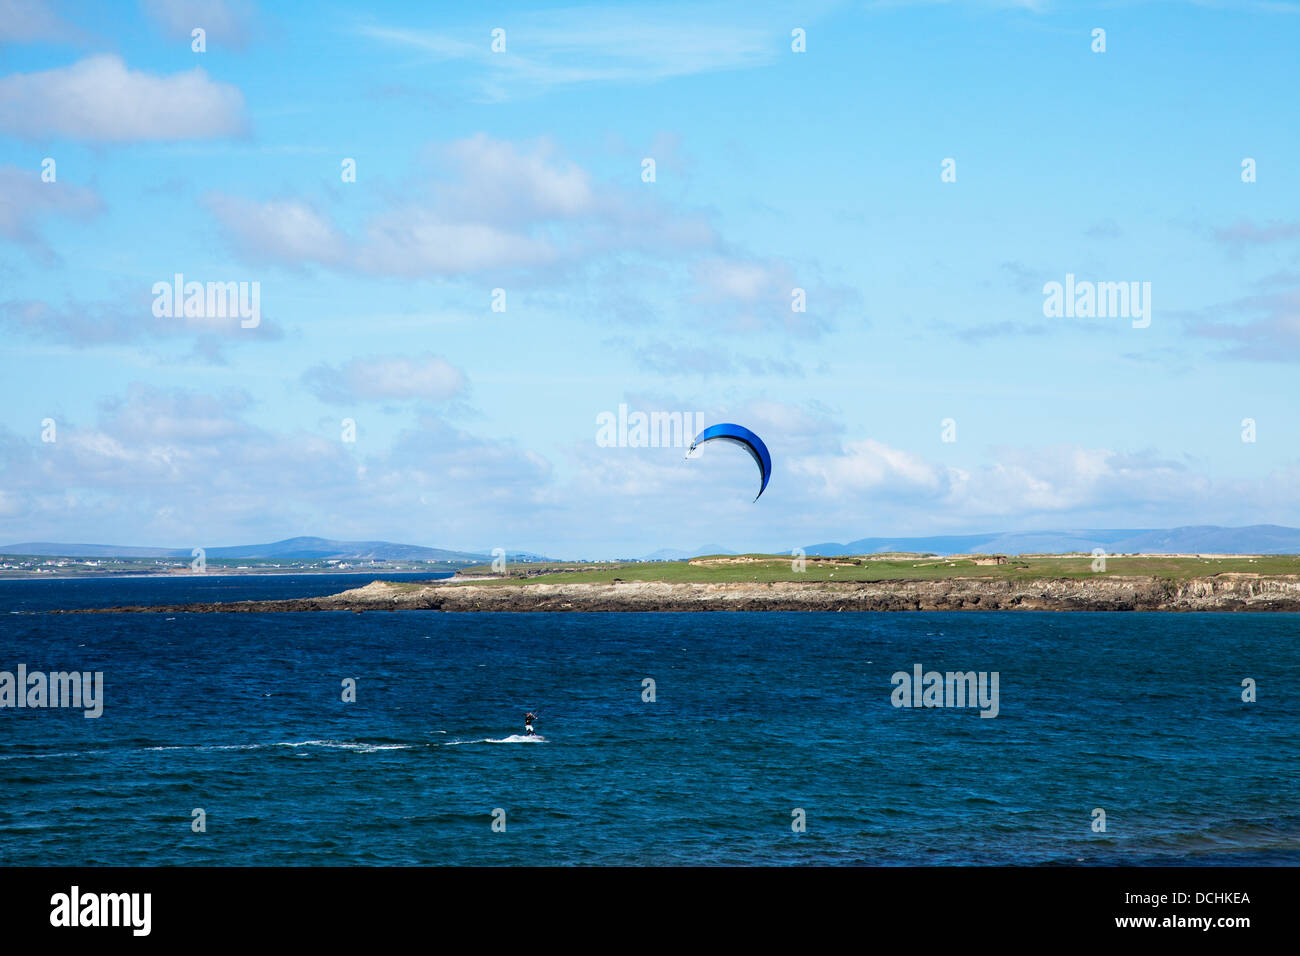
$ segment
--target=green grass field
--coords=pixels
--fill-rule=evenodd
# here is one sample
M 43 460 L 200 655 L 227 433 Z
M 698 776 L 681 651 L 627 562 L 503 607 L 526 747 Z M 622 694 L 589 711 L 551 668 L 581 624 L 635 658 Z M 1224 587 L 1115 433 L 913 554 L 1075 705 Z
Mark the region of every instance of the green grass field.
M 860 581 L 931 580 L 950 578 L 973 578 L 991 580 L 1017 580 L 1047 578 L 1093 578 L 1092 555 L 1008 556 L 1006 565 L 977 564 L 974 555 L 950 558 L 916 555 L 888 558 L 879 555 L 829 558 L 807 558 L 804 571 L 795 571 L 791 556 L 754 555 L 697 558 L 690 562 L 615 563 L 603 564 L 521 564 L 509 566 L 509 576 L 473 582 L 490 586 L 529 583 L 609 583 L 614 581 L 683 583 Z M 1131 557 L 1107 557 L 1105 575 L 1158 577 L 1177 581 L 1235 571 L 1268 575 L 1300 574 L 1300 556 L 1279 556 L 1208 558 L 1153 556 Z M 489 566 L 474 566 L 461 572 L 468 576 L 492 574 Z

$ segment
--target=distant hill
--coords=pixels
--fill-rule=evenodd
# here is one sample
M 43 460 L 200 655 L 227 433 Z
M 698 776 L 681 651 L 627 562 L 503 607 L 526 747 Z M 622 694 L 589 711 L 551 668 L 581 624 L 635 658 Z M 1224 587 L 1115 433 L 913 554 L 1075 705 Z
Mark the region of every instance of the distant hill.
M 879 538 L 864 538 L 844 544 L 829 542 L 802 546 L 807 555 L 832 556 L 898 551 L 931 552 L 941 554 L 981 552 L 990 550 L 982 546 L 995 536 L 985 535 Z
M 693 550 L 686 550 L 666 548 L 658 550 L 642 557 L 642 561 L 669 561 L 684 560 L 703 555 L 731 555 L 737 552 L 714 545 L 709 545 Z
M 90 544 L 53 543 L 46 542 L 26 542 L 0 546 L 0 554 L 69 557 L 109 557 L 154 558 L 189 556 L 189 551 L 183 552 L 173 549 Z
M 204 548 L 207 559 L 368 560 L 485 561 L 492 557 L 487 554 L 440 549 L 378 541 L 354 542 L 333 540 L 314 537 L 296 537 L 272 543 Z M 0 546 L 0 554 L 76 557 L 190 558 L 193 548 L 175 549 L 112 545 L 28 542 Z
M 972 553 L 1000 553 L 1009 554 L 1087 552 L 1100 546 L 1109 553 L 1213 553 L 1236 554 L 1300 554 L 1300 529 L 1271 525 L 1257 525 L 1238 528 L 1214 526 L 1189 526 L 1170 529 L 1126 529 L 1026 532 L 998 532 L 983 534 L 921 537 L 865 538 L 843 544 L 824 543 L 805 546 L 804 551 L 810 555 L 832 556 L 897 551 L 920 551 L 941 554 Z
M 296 559 L 318 560 L 331 559 L 366 560 L 420 560 L 431 561 L 476 560 L 483 558 L 481 554 L 378 541 L 350 542 L 311 537 L 296 537 L 268 544 L 206 548 L 207 558 Z
M 1127 529 L 1024 532 L 993 532 L 982 534 L 864 538 L 842 544 L 829 542 L 804 546 L 805 554 L 826 556 L 902 551 L 948 554 L 977 552 L 1010 554 L 1084 552 L 1100 547 L 1111 553 L 1300 554 L 1300 529 L 1271 525 L 1243 527 L 1192 526 L 1169 529 Z M 491 550 L 483 552 L 449 550 L 381 541 L 344 541 L 314 537 L 297 537 L 271 543 L 205 548 L 207 559 L 298 560 L 401 560 L 486 563 L 492 560 Z M 42 542 L 26 542 L 0 546 L 0 554 L 89 558 L 190 558 L 192 549 Z M 736 554 L 733 550 L 709 544 L 694 550 L 662 549 L 644 556 L 642 560 L 671 561 L 711 554 Z M 550 560 L 541 554 L 508 551 L 507 560 L 513 563 Z

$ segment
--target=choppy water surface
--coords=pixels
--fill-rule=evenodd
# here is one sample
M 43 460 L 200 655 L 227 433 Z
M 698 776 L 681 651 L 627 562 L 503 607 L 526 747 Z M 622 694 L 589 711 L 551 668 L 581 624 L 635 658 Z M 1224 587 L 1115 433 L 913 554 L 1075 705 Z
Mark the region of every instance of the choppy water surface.
M 368 577 L 0 582 L 0 670 L 103 671 L 104 716 L 90 721 L 74 710 L 0 710 L 0 862 L 12 864 L 653 864 L 1300 863 L 1299 615 L 971 613 L 443 614 L 439 612 L 54 616 L 11 612 L 38 608 L 296 596 L 356 586 Z M 999 716 L 983 720 L 976 709 L 902 709 L 891 706 L 892 673 L 924 669 L 999 672 Z M 522 737 L 522 715 L 536 709 L 543 742 Z M 1259 701 L 1241 702 L 1242 679 L 1257 681 Z M 193 809 L 207 812 L 207 833 L 191 832 Z M 1091 832 L 1094 807 L 1107 813 L 1107 833 Z M 344 678 L 356 679 L 356 703 L 341 700 Z M 806 811 L 807 832 L 790 829 L 795 808 Z M 506 832 L 491 829 L 496 808 L 505 810 Z M 654 679 L 656 701 L 643 701 L 645 678 Z

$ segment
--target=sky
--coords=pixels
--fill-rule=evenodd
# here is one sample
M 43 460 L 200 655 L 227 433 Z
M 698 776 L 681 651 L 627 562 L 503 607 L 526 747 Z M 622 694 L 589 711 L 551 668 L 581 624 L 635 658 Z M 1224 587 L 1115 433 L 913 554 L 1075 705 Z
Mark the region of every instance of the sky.
M 0 1 L 0 539 L 208 548 L 304 535 L 591 558 L 638 556 L 661 548 L 771 550 L 865 537 L 1046 529 L 1300 524 L 1300 2 L 1154 2 L 631 3 L 545 8 L 532 4 L 256 3 L 252 0 Z M 620 408 L 749 426 L 771 449 L 773 476 L 761 499 L 753 460 L 734 447 L 636 447 L 599 440 L 598 420 Z M 160 314 L 158 286 L 183 282 L 241 284 L 257 316 Z M 1126 283 L 1146 314 L 1049 314 L 1047 288 L 1068 283 Z

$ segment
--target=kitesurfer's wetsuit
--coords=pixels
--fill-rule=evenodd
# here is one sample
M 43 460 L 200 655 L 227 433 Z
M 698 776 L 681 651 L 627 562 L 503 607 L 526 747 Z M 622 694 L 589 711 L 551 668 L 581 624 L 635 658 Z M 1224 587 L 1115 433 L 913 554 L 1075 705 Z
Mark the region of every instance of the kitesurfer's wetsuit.
M 527 734 L 534 735 L 534 729 L 532 723 L 536 718 L 536 714 L 530 713 L 526 714 L 525 721 L 525 729 Z

